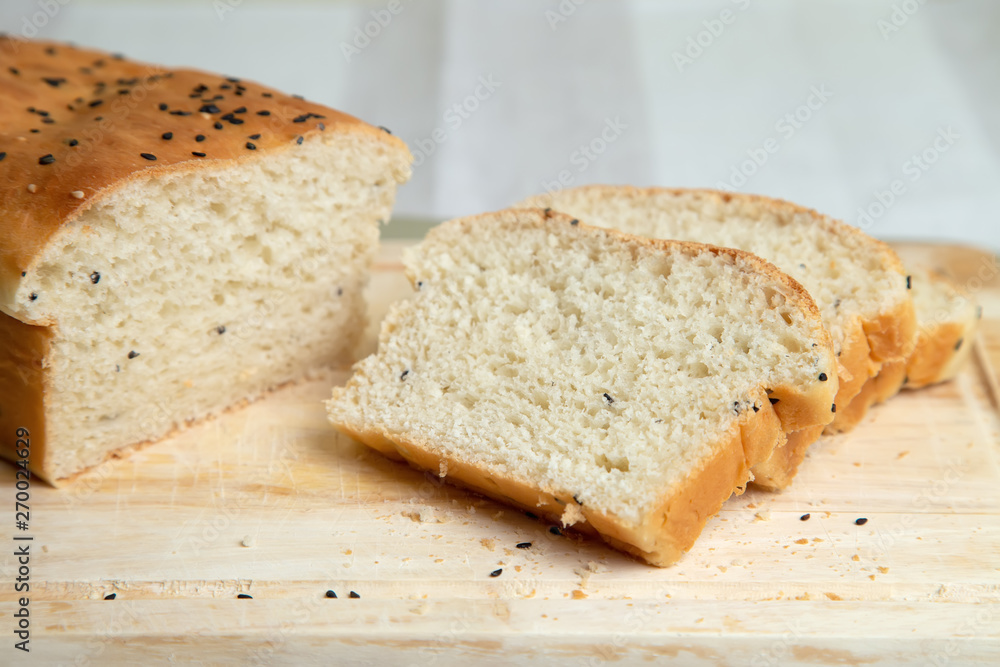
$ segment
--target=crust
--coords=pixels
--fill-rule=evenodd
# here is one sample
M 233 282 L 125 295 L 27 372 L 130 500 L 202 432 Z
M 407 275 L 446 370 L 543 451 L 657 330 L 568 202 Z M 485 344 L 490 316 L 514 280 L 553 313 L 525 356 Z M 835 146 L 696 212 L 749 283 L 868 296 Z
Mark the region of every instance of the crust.
M 979 320 L 973 319 L 965 322 L 948 322 L 928 327 L 922 327 L 918 334 L 916 349 L 906 365 L 907 380 L 904 386 L 908 389 L 915 389 L 951 379 L 958 373 L 970 355 Z
M 825 425 L 833 418 L 829 407 L 836 390 L 836 377 L 826 382 L 814 382 L 808 395 L 786 386 L 774 387 L 770 398 L 779 398 L 773 406 L 763 386 L 753 391 L 757 411 L 743 411 L 726 437 L 714 444 L 713 453 L 681 483 L 664 490 L 660 500 L 635 524 L 616 516 L 581 504 L 572 513 L 584 519 L 572 527 L 583 532 L 596 531 L 605 541 L 654 565 L 665 566 L 677 561 L 693 544 L 708 518 L 717 512 L 732 493 L 741 491 L 753 476 L 750 469 L 771 458 L 773 450 L 785 443 L 785 431 Z M 563 516 L 568 503 L 576 505 L 570 490 L 542 487 L 531 480 L 506 477 L 434 451 L 434 445 L 415 434 L 391 433 L 381 426 L 352 424 L 331 414 L 331 420 L 339 431 L 395 459 L 405 460 L 416 468 L 433 471 L 446 470 L 449 480 L 494 498 L 555 519 Z M 822 327 L 820 314 L 810 296 L 797 282 L 763 259 L 742 251 L 695 243 L 642 238 L 578 223 L 577 228 L 584 233 L 624 239 L 633 244 L 668 251 L 680 249 L 693 254 L 709 252 L 730 257 L 784 285 L 786 294 L 813 322 L 817 339 L 817 353 L 826 356 L 826 367 L 833 369 L 835 360 L 828 332 Z M 510 216 L 542 227 L 576 222 L 561 213 L 526 209 L 505 211 L 452 221 L 432 230 L 428 237 L 448 232 L 453 226 L 464 226 L 462 233 L 475 233 L 476 225 L 493 224 Z M 346 402 L 346 387 L 336 388 L 328 405 Z M 379 347 L 386 345 L 390 329 L 384 325 Z
M 571 490 L 542 488 L 530 481 L 496 474 L 460 460 L 434 452 L 432 446 L 418 439 L 388 432 L 376 427 L 366 429 L 343 423 L 334 423 L 335 427 L 347 436 L 365 444 L 395 460 L 407 462 L 416 469 L 435 472 L 447 470 L 446 481 L 543 516 L 551 522 L 560 522 L 568 505 L 575 505 L 583 519 L 567 527 L 585 534 L 597 534 L 611 545 L 651 564 L 663 567 L 674 563 L 691 548 L 707 521 L 735 491 L 740 494 L 751 476 L 749 468 L 768 456 L 776 443 L 783 441 L 784 437 L 777 414 L 766 404 L 758 413 L 744 412 L 725 438 L 714 445 L 712 455 L 682 483 L 664 491 L 662 498 L 637 524 L 627 522 L 612 514 L 574 502 Z M 336 388 L 331 402 L 336 402 L 345 388 Z
M 808 447 L 820 437 L 824 429 L 824 425 L 818 425 L 786 433 L 786 443 L 775 448 L 770 458 L 753 468 L 754 478 L 754 485 L 770 491 L 782 490 L 790 485 L 801 463 L 804 459 Z
M 172 70 L 120 59 L 103 52 L 72 47 L 57 43 L 0 36 L 0 51 L 5 65 L 0 71 L 0 149 L 7 155 L 0 163 L 0 310 L 32 324 L 52 324 L 30 320 L 18 307 L 15 298 L 23 273 L 30 273 L 54 235 L 95 204 L 130 183 L 167 173 L 188 172 L 247 159 L 258 159 L 294 146 L 299 136 L 309 139 L 336 132 L 366 133 L 393 150 L 406 152 L 405 143 L 349 115 L 255 84 L 195 70 Z M 239 125 L 223 118 L 243 106 L 247 111 L 233 115 Z M 43 166 L 38 159 L 50 153 L 56 161 Z M 214 104 L 219 112 L 199 112 L 206 103 Z M 27 111 L 27 107 L 46 112 L 47 117 Z M 160 137 L 167 130 L 175 135 L 169 141 Z M 155 161 L 144 159 L 140 153 L 155 155 Z M 205 142 L 195 142 L 197 133 L 206 136 Z M 191 112 L 185 116 L 171 115 L 171 111 Z M 204 158 L 193 156 L 193 150 L 206 153 Z M 200 86 L 207 86 L 200 95 L 192 93 Z M 64 82 L 48 85 L 42 78 Z M 79 200 L 72 193 L 83 193 Z
M 0 443 L 0 456 L 13 461 L 19 460 L 16 454 L 16 439 L 12 435 L 20 428 L 28 429 L 30 436 L 29 469 L 38 476 L 47 479 L 45 472 L 47 457 L 44 401 L 46 376 L 44 366 L 53 334 L 50 328 L 29 325 L 0 312 L 0 339 L 5 347 L 0 357 Z
M 825 431 L 830 434 L 850 431 L 860 422 L 873 404 L 884 401 L 897 393 L 903 384 L 906 375 L 905 360 L 912 354 L 916 339 L 916 317 L 912 300 L 908 300 L 892 311 L 863 324 L 864 339 L 854 336 L 851 343 L 859 349 L 867 347 L 868 353 L 861 355 L 854 351 L 842 352 L 841 361 L 850 373 L 861 378 L 863 382 L 849 381 L 848 386 L 852 388 L 857 385 L 857 389 L 852 395 L 845 392 L 843 383 L 837 397 L 838 410 L 834 420 Z M 848 363 L 854 364 L 856 359 L 861 368 L 851 368 Z M 862 368 L 869 369 L 865 373 Z

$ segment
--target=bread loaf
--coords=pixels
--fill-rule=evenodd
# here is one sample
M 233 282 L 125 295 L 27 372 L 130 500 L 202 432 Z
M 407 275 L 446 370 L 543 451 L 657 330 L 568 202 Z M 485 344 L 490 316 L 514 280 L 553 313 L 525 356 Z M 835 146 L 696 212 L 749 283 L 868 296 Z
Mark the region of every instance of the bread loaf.
M 522 205 L 548 207 L 568 213 L 588 223 L 649 237 L 704 242 L 754 252 L 800 282 L 816 300 L 832 338 L 838 359 L 839 391 L 836 398 L 837 417 L 827 430 L 841 430 L 838 420 L 869 378 L 877 377 L 883 365 L 906 360 L 914 346 L 915 327 L 913 305 L 906 286 L 906 275 L 895 253 L 884 244 L 851 227 L 794 204 L 757 196 L 701 190 L 593 186 L 565 190 L 530 198 Z M 819 432 L 815 429 L 809 434 L 799 434 L 788 441 L 796 450 L 782 453 L 754 470 L 757 484 L 780 489 L 789 484 L 808 446 Z
M 836 388 L 836 360 L 817 308 L 800 285 L 768 263 L 748 253 L 698 244 L 651 240 L 586 226 L 566 216 L 535 210 L 510 210 L 444 223 L 405 257 L 407 275 L 417 289 L 412 299 L 395 304 L 382 324 L 377 353 L 358 363 L 346 387 L 337 388 L 328 404 L 330 419 L 341 431 L 390 456 L 576 529 L 599 533 L 606 541 L 656 565 L 669 565 L 690 548 L 708 518 L 752 477 L 749 469 L 770 457 L 787 432 L 828 424 Z
M 57 483 L 136 444 L 161 438 L 168 432 L 324 366 L 348 364 L 366 319 L 362 291 L 378 240 L 378 224 L 390 215 L 396 186 L 408 179 L 411 156 L 401 141 L 350 116 L 250 82 L 192 70 L 169 70 L 71 46 L 0 37 L 0 86 L 0 433 L 6 434 L 0 453 L 12 459 L 15 428 L 28 429 L 31 440 L 30 467 L 40 476 Z

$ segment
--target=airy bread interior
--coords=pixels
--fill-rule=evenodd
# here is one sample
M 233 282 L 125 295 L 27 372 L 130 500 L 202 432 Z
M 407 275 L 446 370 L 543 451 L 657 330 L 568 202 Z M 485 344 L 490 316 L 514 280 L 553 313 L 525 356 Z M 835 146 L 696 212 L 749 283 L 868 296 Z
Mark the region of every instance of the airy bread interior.
M 49 443 L 45 474 L 55 480 L 102 461 L 113 449 L 162 436 L 172 429 L 327 365 L 349 363 L 355 343 L 366 325 L 362 289 L 378 242 L 379 222 L 389 217 L 397 184 L 409 175 L 405 156 L 361 132 L 321 134 L 268 155 L 191 170 L 169 171 L 149 179 L 127 183 L 100 201 L 64 229 L 24 279 L 16 300 L 28 320 L 52 323 L 55 333 L 47 363 L 46 429 Z
M 820 396 L 827 414 L 836 384 L 817 378 L 835 373 L 835 361 L 814 307 L 800 287 L 754 256 L 692 244 L 655 242 L 571 223 L 569 218 L 535 211 L 510 211 L 444 223 L 405 256 L 408 274 L 417 289 L 412 299 L 396 304 L 383 323 L 377 353 L 358 363 L 347 387 L 336 389 L 328 407 L 331 420 L 346 432 L 371 442 L 389 441 L 424 450 L 493 478 L 529 487 L 635 527 L 699 471 L 741 423 L 764 413 L 773 414 L 766 390 L 777 387 Z M 442 476 L 454 473 L 443 465 Z

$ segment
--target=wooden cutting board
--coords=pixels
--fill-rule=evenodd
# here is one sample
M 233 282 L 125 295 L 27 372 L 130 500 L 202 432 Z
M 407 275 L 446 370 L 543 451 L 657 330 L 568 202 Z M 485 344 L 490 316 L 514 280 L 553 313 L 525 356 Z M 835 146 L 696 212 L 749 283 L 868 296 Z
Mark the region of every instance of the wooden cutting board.
M 646 566 L 598 543 L 550 534 L 546 524 L 385 459 L 331 430 L 321 407 L 332 381 L 301 383 L 93 471 L 63 491 L 35 482 L 31 489 L 30 657 L 13 648 L 15 591 L 13 467 L 0 467 L 0 498 L 6 499 L 0 596 L 0 664 L 136 664 L 171 660 L 196 664 L 510 664 L 628 664 L 668 658 L 694 665 L 859 664 L 1000 664 L 1000 440 L 996 390 L 1000 356 L 1000 280 L 995 256 L 969 248 L 901 245 L 904 257 L 945 267 L 977 294 L 986 312 L 973 363 L 953 382 L 900 396 L 877 408 L 856 431 L 815 443 L 792 488 L 780 495 L 752 490 L 728 502 L 687 556 L 668 570 Z M 410 290 L 398 262 L 401 243 L 385 245 L 371 286 L 376 319 Z

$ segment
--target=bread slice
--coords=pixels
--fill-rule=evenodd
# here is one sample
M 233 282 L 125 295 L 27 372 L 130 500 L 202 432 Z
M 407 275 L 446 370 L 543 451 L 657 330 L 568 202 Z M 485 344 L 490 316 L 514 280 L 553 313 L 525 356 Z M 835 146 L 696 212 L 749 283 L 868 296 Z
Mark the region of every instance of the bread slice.
M 913 300 L 916 308 L 918 331 L 916 346 L 906 365 L 906 388 L 915 389 L 954 378 L 968 360 L 982 315 L 982 309 L 970 294 L 941 273 L 925 269 L 915 269 L 911 271 Z
M 443 223 L 405 258 L 408 278 L 418 287 L 414 298 L 395 304 L 382 324 L 378 352 L 358 363 L 346 387 L 336 388 L 328 406 L 331 421 L 343 432 L 388 455 L 569 526 L 599 533 L 607 542 L 657 565 L 671 564 L 690 548 L 708 518 L 751 478 L 750 468 L 769 457 L 785 431 L 829 423 L 836 389 L 835 358 L 816 306 L 799 284 L 759 258 L 743 252 L 698 244 L 649 240 L 582 225 L 568 217 L 539 210 L 510 210 Z
M 366 319 L 362 290 L 377 246 L 379 221 L 389 217 L 397 184 L 408 179 L 411 156 L 402 142 L 351 117 L 256 84 L 197 71 L 162 69 L 60 44 L 0 37 L 0 86 L 0 431 L 9 436 L 21 427 L 30 433 L 30 468 L 55 484 L 140 442 L 158 439 L 172 430 L 327 365 L 348 365 Z M 0 455 L 17 460 L 13 437 L 4 437 Z
M 799 281 L 814 297 L 833 340 L 838 360 L 839 391 L 836 399 L 837 417 L 827 431 L 847 429 L 840 419 L 867 381 L 877 376 L 883 365 L 906 360 L 914 345 L 915 319 L 904 270 L 895 253 L 886 245 L 849 226 L 788 202 L 757 196 L 702 190 L 592 186 L 572 189 L 532 197 L 521 205 L 555 209 L 572 215 L 587 223 L 650 237 L 705 242 L 755 253 Z M 781 453 L 768 463 L 753 470 L 758 484 L 774 489 L 788 486 L 813 437 L 801 433 L 788 441 L 795 451 Z

